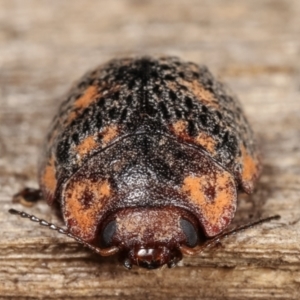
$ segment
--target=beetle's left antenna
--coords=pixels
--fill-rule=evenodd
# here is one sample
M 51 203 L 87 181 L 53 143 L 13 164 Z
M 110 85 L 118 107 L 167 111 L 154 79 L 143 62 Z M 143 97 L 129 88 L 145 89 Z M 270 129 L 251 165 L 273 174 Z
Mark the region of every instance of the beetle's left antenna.
M 69 231 L 57 226 L 42 219 L 40 219 L 33 215 L 28 214 L 22 211 L 20 211 L 13 209 L 9 209 L 9 211 L 8 212 L 14 215 L 18 215 L 22 217 L 23 218 L 27 218 L 32 221 L 38 223 L 42 226 L 44 226 L 56 231 L 61 234 L 67 235 L 68 237 L 72 238 L 78 242 L 82 244 L 96 253 L 101 255 L 102 256 L 107 256 L 112 255 L 118 252 L 119 249 L 116 247 L 111 247 L 103 249 L 96 247 L 90 244 L 83 240 L 79 237 L 69 232 Z

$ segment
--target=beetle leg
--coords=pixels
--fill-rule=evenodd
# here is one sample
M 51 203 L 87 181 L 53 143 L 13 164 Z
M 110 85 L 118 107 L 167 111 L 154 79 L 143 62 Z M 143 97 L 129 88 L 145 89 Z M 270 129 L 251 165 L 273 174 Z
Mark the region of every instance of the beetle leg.
M 34 205 L 34 203 L 35 203 L 43 198 L 41 190 L 39 189 L 30 188 L 26 187 L 19 192 L 17 194 L 13 195 L 13 203 L 19 203 L 27 207 L 30 207 Z

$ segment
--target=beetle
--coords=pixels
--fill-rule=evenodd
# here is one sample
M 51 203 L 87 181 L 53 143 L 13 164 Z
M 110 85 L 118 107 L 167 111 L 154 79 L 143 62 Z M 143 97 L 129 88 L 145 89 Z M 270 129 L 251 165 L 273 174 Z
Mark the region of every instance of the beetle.
M 64 98 L 57 114 L 51 124 L 39 164 L 38 175 L 41 193 L 49 205 L 60 207 L 67 229 L 63 229 L 29 214 L 12 209 L 10 213 L 17 214 L 68 235 L 103 256 L 119 253 L 119 259 L 128 270 L 134 264 L 151 270 L 166 265 L 173 268 L 182 258 L 182 254 L 195 254 L 214 244 L 230 234 L 279 217 L 273 216 L 230 231 L 225 230 L 231 222 L 236 211 L 238 190 L 251 194 L 262 167 L 253 133 L 238 101 L 221 82 L 216 80 L 205 66 L 183 61 L 178 58 L 165 56 L 114 59 L 83 76 Z M 39 191 L 27 190 L 20 193 L 27 198 L 39 195 Z

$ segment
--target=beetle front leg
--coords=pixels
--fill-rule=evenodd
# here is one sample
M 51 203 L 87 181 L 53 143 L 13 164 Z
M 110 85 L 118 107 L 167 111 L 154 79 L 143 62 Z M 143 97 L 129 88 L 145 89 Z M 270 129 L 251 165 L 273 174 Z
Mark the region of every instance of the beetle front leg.
M 35 203 L 43 198 L 42 193 L 40 189 L 30 188 L 26 187 L 19 192 L 17 194 L 13 195 L 13 200 L 12 198 L 13 203 L 19 203 L 27 207 L 30 207 L 34 205 Z

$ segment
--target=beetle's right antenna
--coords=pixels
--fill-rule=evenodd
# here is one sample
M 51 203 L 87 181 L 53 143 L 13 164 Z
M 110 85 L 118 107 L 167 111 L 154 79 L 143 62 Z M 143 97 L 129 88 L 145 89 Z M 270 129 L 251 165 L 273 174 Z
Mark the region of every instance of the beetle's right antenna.
M 267 222 L 274 220 L 279 220 L 281 216 L 277 215 L 273 215 L 275 216 L 268 217 L 245 225 L 239 226 L 229 231 L 220 234 L 208 240 L 201 245 L 191 248 L 181 244 L 180 249 L 184 255 L 192 255 L 203 252 L 206 248 L 210 248 L 218 243 L 222 240 L 228 237 L 237 233 L 253 227 L 261 224 Z
M 119 249 L 115 246 L 103 249 L 94 246 L 81 239 L 81 238 L 69 232 L 69 231 L 57 226 L 42 219 L 40 219 L 33 215 L 28 214 L 24 212 L 13 209 L 9 209 L 9 211 L 8 212 L 14 215 L 18 215 L 22 217 L 23 218 L 27 218 L 32 221 L 34 222 L 38 222 L 41 226 L 45 226 L 49 228 L 58 232 L 58 233 L 66 235 L 71 238 L 82 244 L 94 252 L 102 256 L 107 256 L 112 255 L 118 252 Z

